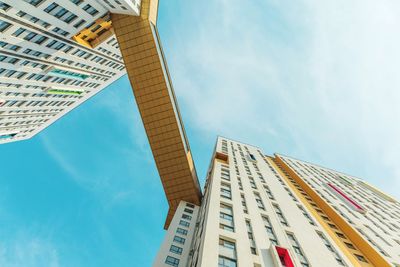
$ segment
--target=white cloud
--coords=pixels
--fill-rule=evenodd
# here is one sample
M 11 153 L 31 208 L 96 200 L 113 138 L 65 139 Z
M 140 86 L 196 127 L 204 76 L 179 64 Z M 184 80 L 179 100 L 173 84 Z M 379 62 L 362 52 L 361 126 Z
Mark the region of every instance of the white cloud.
M 185 114 L 203 133 L 211 135 L 219 134 L 260 145 L 268 152 L 282 152 L 363 177 L 400 199 L 400 167 L 398 160 L 400 156 L 400 119 L 400 74 L 400 38 L 398 34 L 400 6 L 399 1 L 319 1 L 305 0 L 296 2 L 288 1 L 243 2 L 238 0 L 217 0 L 206 3 L 185 3 L 181 10 L 188 9 L 175 19 L 174 34 L 164 42 L 178 96 Z
M 52 244 L 44 240 L 30 236 L 24 235 L 19 235 L 13 239 L 5 241 L 0 241 L 0 266 L 5 267 L 58 267 L 60 266 L 58 257 L 58 253 Z

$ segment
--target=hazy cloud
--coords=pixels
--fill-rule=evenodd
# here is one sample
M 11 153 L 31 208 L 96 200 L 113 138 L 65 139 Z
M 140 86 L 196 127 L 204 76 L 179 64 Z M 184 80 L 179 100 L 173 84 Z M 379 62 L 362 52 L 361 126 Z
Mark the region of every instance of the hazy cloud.
M 246 6 L 239 0 L 221 1 L 210 1 L 206 6 L 201 3 L 184 3 L 182 9 L 191 10 L 176 18 L 172 36 L 166 38 L 166 48 L 178 96 L 189 120 L 204 134 L 219 134 L 257 144 L 270 153 L 281 152 L 353 174 L 368 180 L 399 198 L 400 168 L 397 161 L 400 157 L 400 126 L 398 122 L 400 115 L 399 99 L 400 77 L 398 73 L 400 66 L 400 38 L 398 34 L 400 3 L 396 1 L 336 1 L 332 2 L 307 0 L 299 1 L 264 1 L 246 2 Z

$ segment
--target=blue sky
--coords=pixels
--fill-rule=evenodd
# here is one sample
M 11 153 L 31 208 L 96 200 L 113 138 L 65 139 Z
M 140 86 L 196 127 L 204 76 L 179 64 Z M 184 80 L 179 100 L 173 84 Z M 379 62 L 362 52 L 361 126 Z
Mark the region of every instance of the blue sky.
M 400 157 L 399 94 L 400 40 L 398 32 L 400 4 L 395 1 L 317 1 L 301 0 L 293 2 L 284 0 L 254 1 L 224 0 L 196 1 L 163 0 L 160 7 L 159 28 L 170 70 L 199 175 L 202 182 L 217 134 L 260 146 L 267 154 L 278 152 L 316 163 L 366 179 L 400 199 L 400 170 L 398 161 Z M 1 173 L 0 180 L 0 267 L 55 267 L 150 266 L 164 234 L 162 228 L 167 210 L 167 204 L 127 78 L 119 80 L 31 140 L 0 146 Z

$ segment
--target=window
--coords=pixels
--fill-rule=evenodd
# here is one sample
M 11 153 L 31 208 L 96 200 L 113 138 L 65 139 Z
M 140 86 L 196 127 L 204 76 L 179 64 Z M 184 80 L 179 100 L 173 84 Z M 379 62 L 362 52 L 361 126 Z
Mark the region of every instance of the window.
M 249 179 L 250 184 L 253 189 L 257 189 L 257 186 L 256 185 L 253 177 L 248 177 Z
M 16 37 L 19 37 L 23 32 L 24 34 L 25 30 L 24 28 L 18 28 L 12 35 Z
M 246 214 L 248 214 L 248 211 L 246 202 L 244 194 L 241 194 L 241 200 L 243 208 L 243 212 Z
M 181 219 L 179 224 L 186 227 L 189 227 L 190 223 L 182 220 Z
M 327 224 L 333 229 L 338 229 L 336 226 L 336 225 L 329 223 Z
M 221 186 L 221 190 L 220 188 L 221 192 L 220 193 L 221 197 L 229 199 L 231 199 L 231 188 L 229 184 L 222 183 Z
M 302 266 L 306 267 L 309 266 L 309 263 L 302 250 L 299 243 L 298 242 L 294 235 L 294 234 L 287 232 L 287 237 L 288 237 L 294 251 L 297 255 L 297 257 L 299 260 Z
M 181 255 L 183 250 L 182 248 L 174 245 L 171 245 L 170 250 L 170 252 L 174 252 L 173 253 Z
M 363 231 L 362 230 L 357 228 L 358 231 L 374 246 L 379 252 L 388 257 L 390 256 L 373 240 Z M 365 225 L 366 227 L 367 228 L 372 232 L 379 238 L 384 242 L 386 243 L 387 242 L 386 239 L 383 238 L 371 228 L 367 225 Z M 388 242 L 387 245 L 391 246 Z
M 221 267 L 236 267 L 236 247 L 234 242 L 230 241 L 220 238 L 219 241 L 219 248 L 220 253 L 218 266 Z
M 193 210 L 191 209 L 185 208 L 184 211 L 185 212 L 192 214 L 193 214 Z
M 71 2 L 77 5 L 78 5 L 84 1 L 82 0 L 70 0 Z
M 177 229 L 177 233 L 184 235 L 187 235 L 188 231 L 184 229 L 178 227 Z
M 10 7 L 9 5 L 1 1 L 0 2 L 0 9 L 5 10 L 3 11 L 7 11 Z
M 185 243 L 185 238 L 180 237 L 178 236 L 174 236 L 174 237 L 173 241 L 178 243 L 183 244 Z
M 343 235 L 343 234 L 339 232 L 335 232 L 337 236 L 343 239 L 347 238 Z
M 267 234 L 269 238 L 269 241 L 276 246 L 278 245 L 277 237 L 276 236 L 273 229 L 271 224 L 269 218 L 265 216 L 262 216 L 262 217 Z
M 44 21 L 26 13 L 22 11 L 18 11 L 17 16 L 18 16 L 36 24 L 45 28 L 47 28 L 51 26 L 50 24 Z
M 275 199 L 269 187 L 270 186 L 264 185 L 263 185 L 267 195 L 269 199 L 273 200 Z
M 221 178 L 225 180 L 230 181 L 230 174 L 229 169 L 223 168 L 221 168 Z
M 363 255 L 354 254 L 359 261 L 367 263 L 368 261 L 364 258 L 366 257 L 361 256 Z
M 356 250 L 355 249 L 355 248 L 353 244 L 346 242 L 343 243 L 349 248 L 352 249 Z
M 259 208 L 263 210 L 265 210 L 265 208 L 260 196 L 259 193 L 255 192 L 254 193 L 255 199 Z
M 193 208 L 196 206 L 190 203 L 186 203 L 186 206 L 193 209 Z
M 235 255 L 236 251 L 236 247 L 234 242 L 230 241 L 220 238 L 219 240 L 219 244 L 220 248 L 228 249 L 229 253 L 234 252 Z
M 237 265 L 236 260 L 222 256 L 219 256 L 218 263 L 218 267 L 236 267 Z
M 42 0 L 22 0 L 36 7 L 37 6 L 42 2 L 44 1 Z
M 78 27 L 82 26 L 82 23 L 83 25 L 86 21 L 83 19 L 80 20 L 80 21 L 75 24 L 74 25 L 75 28 L 80 28 Z
M 290 197 L 291 197 L 294 202 L 298 202 L 298 201 L 291 191 L 285 186 L 284 188 L 287 192 Z
M 5 21 L 0 20 L 0 32 L 4 32 L 5 30 L 11 26 L 11 24 Z
M 87 4 L 87 5 L 83 7 L 83 11 L 84 10 L 88 13 L 93 16 L 97 14 L 98 13 L 100 12 L 91 6 L 92 5 Z
M 70 33 L 68 32 L 63 30 L 57 27 L 55 27 L 52 31 L 59 34 L 63 36 L 66 36 Z
M 233 214 L 232 207 L 229 206 L 221 203 L 220 206 L 220 228 L 229 231 L 234 232 L 234 227 Z
M 311 217 L 304 208 L 303 206 L 299 205 L 297 205 L 298 207 L 301 211 L 304 216 L 308 221 L 311 225 L 315 225 L 315 223 Z
M 191 220 L 192 218 L 192 217 L 186 214 L 182 214 L 182 218 L 187 220 Z
M 166 264 L 177 267 L 179 266 L 179 259 L 169 256 L 168 255 L 165 261 Z
M 251 223 L 249 220 L 246 220 L 246 226 L 249 240 L 250 244 L 250 248 L 251 252 L 253 255 L 257 255 L 256 243 L 255 242 L 253 233 Z
M 61 6 L 54 2 L 47 6 L 46 9 L 44 11 L 53 16 L 69 24 L 77 18 L 77 15 L 74 14 Z
M 316 231 L 318 236 L 319 236 L 329 251 L 332 253 L 336 260 L 338 264 L 342 266 L 346 266 L 346 265 L 341 257 L 331 244 L 330 242 L 325 236 L 322 232 Z
M 323 215 L 321 215 L 321 219 L 322 218 L 326 221 L 330 221 L 330 220 L 327 216 Z
M 27 54 L 35 57 L 48 59 L 51 56 L 48 54 L 44 53 L 30 49 L 26 49 L 22 52 L 25 54 Z
M 277 216 L 282 224 L 286 226 L 290 226 L 289 225 L 280 208 L 279 205 L 274 203 L 273 206 L 274 209 Z

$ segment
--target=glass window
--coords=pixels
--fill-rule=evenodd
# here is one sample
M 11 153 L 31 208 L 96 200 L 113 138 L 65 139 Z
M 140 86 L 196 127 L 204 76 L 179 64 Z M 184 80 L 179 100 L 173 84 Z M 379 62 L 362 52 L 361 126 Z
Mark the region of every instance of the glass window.
M 166 264 L 173 266 L 178 267 L 179 263 L 179 259 L 169 256 L 168 255 L 165 261 Z
M 229 184 L 222 183 L 221 186 L 221 194 L 220 192 L 221 197 L 229 199 L 231 199 L 231 188 Z
M 187 235 L 188 231 L 184 229 L 178 227 L 177 229 L 177 233 L 184 235 Z
M 219 256 L 218 263 L 218 267 L 236 267 L 237 265 L 236 260 L 222 256 Z
M 366 261 L 365 257 L 361 256 L 363 255 L 354 254 L 357 258 L 358 260 L 362 262 L 366 262 L 367 264 L 367 259 Z
M 84 6 L 83 9 L 84 10 L 88 13 L 93 16 L 97 14 L 98 13 L 100 12 L 91 6 L 91 5 L 88 4 Z
M 227 248 L 231 250 L 235 250 L 235 243 L 221 238 L 219 241 L 219 245 L 222 247 Z
M 265 210 L 265 208 L 262 200 L 261 199 L 260 195 L 258 194 L 260 193 L 254 192 L 255 199 L 259 208 L 263 210 Z
M 193 214 L 193 210 L 191 209 L 185 208 L 184 211 L 185 212 L 192 214 Z
M 233 232 L 234 232 L 234 228 L 233 215 L 232 207 L 229 206 L 221 203 L 220 206 L 220 228 L 226 230 Z
M 174 245 L 171 245 L 170 250 L 170 252 L 174 252 L 173 253 L 181 255 L 183 250 L 182 248 Z
M 179 224 L 186 227 L 189 227 L 190 223 L 182 220 L 181 219 Z
M 182 218 L 187 220 L 191 220 L 192 218 L 192 217 L 186 214 L 182 214 Z
M 9 5 L 1 1 L 0 2 L 0 9 L 5 10 L 3 11 L 7 11 L 10 7 Z
M 6 30 L 7 28 L 11 26 L 11 24 L 5 21 L 0 20 L 0 32 L 2 32 Z
M 288 232 L 286 233 L 288 237 L 293 249 L 297 255 L 297 257 L 302 265 L 303 267 L 309 266 L 309 265 L 308 261 L 303 252 L 300 246 L 300 245 L 294 235 L 294 234 Z
M 44 1 L 45 0 L 22 0 L 34 6 L 38 6 L 40 3 Z
M 269 218 L 265 216 L 262 216 L 262 217 L 267 234 L 269 238 L 269 240 L 272 244 L 277 245 L 278 245 L 278 241 L 271 224 Z
M 185 238 L 180 237 L 178 236 L 174 236 L 174 237 L 173 241 L 178 243 L 183 244 L 185 243 Z
M 289 225 L 280 208 L 279 205 L 275 204 L 273 204 L 273 205 L 275 212 L 279 219 L 282 224 L 286 226 L 290 226 Z
M 190 208 L 194 208 L 196 206 L 190 203 L 186 203 L 186 206 Z
M 333 255 L 338 263 L 339 264 L 342 266 L 346 266 L 346 265 L 341 257 L 331 244 L 330 242 L 325 236 L 322 232 L 317 231 L 318 236 L 320 237 L 324 244 L 327 248 Z

